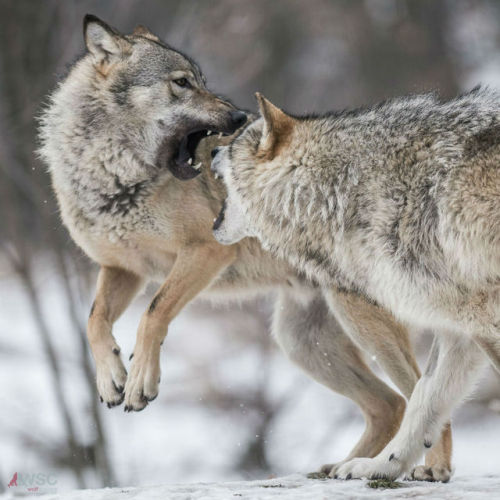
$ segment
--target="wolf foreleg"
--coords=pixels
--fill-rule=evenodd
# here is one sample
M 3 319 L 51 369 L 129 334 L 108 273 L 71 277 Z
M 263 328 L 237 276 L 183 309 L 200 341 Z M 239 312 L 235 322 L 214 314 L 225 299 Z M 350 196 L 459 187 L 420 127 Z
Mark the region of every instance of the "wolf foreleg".
M 214 240 L 214 244 L 194 245 L 180 249 L 173 266 L 166 280 L 158 291 L 143 315 L 139 326 L 132 364 L 125 388 L 125 411 L 140 411 L 152 400 L 157 397 L 160 374 L 160 367 L 159 358 L 161 345 L 166 335 L 169 324 L 182 308 L 211 283 L 221 270 L 231 264 L 236 255 L 235 247 L 220 247 Z
M 444 334 L 437 338 L 432 350 L 426 371 L 415 387 L 400 428 L 394 439 L 374 459 L 354 459 L 340 467 L 336 476 L 341 479 L 362 478 L 384 478 L 395 479 L 410 469 L 426 449 L 430 448 L 439 438 L 442 429 L 452 410 L 468 393 L 472 387 L 479 369 L 485 362 L 485 358 L 480 350 L 470 338 L 454 335 Z
M 330 288 L 325 294 L 331 308 L 348 334 L 359 347 L 375 358 L 377 362 L 401 391 L 408 401 L 420 376 L 420 371 L 415 359 L 409 337 L 407 328 L 399 322 L 395 318 L 390 312 L 369 301 L 361 295 Z M 427 453 L 425 459 L 425 466 L 418 466 L 412 473 L 412 479 L 432 481 L 448 481 L 451 475 L 451 456 L 452 448 L 451 425 L 448 423 L 443 430 L 441 439 Z M 332 478 L 336 473 L 336 467 L 330 471 Z
M 87 335 L 96 366 L 96 381 L 101 400 L 107 404 L 109 408 L 120 404 L 125 396 L 123 392 L 126 380 L 127 373 L 120 356 L 120 349 L 112 334 L 112 325 L 124 311 L 138 291 L 143 281 L 140 277 L 128 271 L 122 269 L 102 266 L 100 270 L 97 283 L 96 296 L 89 315 L 87 330 Z

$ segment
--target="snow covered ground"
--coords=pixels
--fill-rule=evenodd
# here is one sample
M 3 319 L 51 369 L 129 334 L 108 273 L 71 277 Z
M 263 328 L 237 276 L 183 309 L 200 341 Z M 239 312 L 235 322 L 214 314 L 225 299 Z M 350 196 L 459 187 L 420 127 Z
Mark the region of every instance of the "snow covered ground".
M 303 475 L 296 474 L 288 476 L 269 480 L 208 483 L 191 483 L 135 488 L 121 488 L 74 491 L 70 493 L 44 495 L 37 497 L 41 500 L 128 500 L 132 499 L 149 500 L 214 500 L 240 499 L 257 500 L 289 499 L 293 500 L 330 499 L 375 499 L 379 500 L 403 498 L 438 500 L 453 500 L 465 498 L 469 500 L 500 499 L 500 476 L 459 476 L 451 483 L 446 484 L 438 483 L 426 484 L 415 482 L 396 482 L 397 488 L 374 489 L 368 486 L 372 482 L 362 481 L 312 480 Z M 8 494 L 1 498 L 16 498 Z
M 268 361 L 265 397 L 274 402 L 286 397 L 286 404 L 274 421 L 266 438 L 266 454 L 276 479 L 241 482 L 262 477 L 251 472 L 246 473 L 234 467 L 242 449 L 255 439 L 255 415 L 243 405 L 232 412 L 208 405 L 203 396 L 208 381 L 223 390 L 250 393 L 262 377 L 262 360 L 252 343 L 239 344 L 238 336 L 257 328 L 252 317 L 242 316 L 237 327 L 227 325 L 224 310 L 193 307 L 182 313 L 172 326 L 162 353 L 162 382 L 158 399 L 143 412 L 126 414 L 118 408 L 102 412 L 118 489 L 78 491 L 72 474 L 48 461 L 43 446 L 55 446 L 62 439 L 61 420 L 56 410 L 47 363 L 35 328 L 29 316 L 24 296 L 17 283 L 5 276 L 0 282 L 0 359 L 2 374 L 0 381 L 0 479 L 5 488 L 14 473 L 54 473 L 57 479 L 50 499 L 119 499 L 276 498 L 464 498 L 500 498 L 500 427 L 499 404 L 486 405 L 477 398 L 470 401 L 457 412 L 453 419 L 455 476 L 448 485 L 408 483 L 396 490 L 370 490 L 364 481 L 341 482 L 306 479 L 305 474 L 325 463 L 343 459 L 363 431 L 363 418 L 352 403 L 310 380 L 276 350 Z M 47 270 L 40 273 L 40 284 L 44 284 L 44 305 L 51 328 L 57 335 L 57 348 L 66 391 L 72 411 L 79 415 L 77 432 L 84 442 L 88 435 L 88 393 L 82 379 L 73 331 L 65 313 L 65 299 Z M 136 327 L 145 301 L 140 301 L 118 321 L 115 333 L 126 357 L 133 349 Z M 3 498 L 10 498 L 22 488 L 9 488 Z M 229 335 L 228 328 L 242 330 L 236 335 Z M 89 476 L 88 487 L 97 486 Z M 498 385 L 498 379 L 489 378 Z

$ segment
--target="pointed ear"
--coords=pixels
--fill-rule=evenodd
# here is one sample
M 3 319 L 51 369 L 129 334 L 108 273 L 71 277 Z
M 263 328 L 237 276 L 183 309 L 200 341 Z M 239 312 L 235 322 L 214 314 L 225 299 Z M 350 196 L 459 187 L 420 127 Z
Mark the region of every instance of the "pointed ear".
M 116 61 L 130 49 L 131 45 L 124 37 L 113 28 L 95 16 L 87 14 L 84 19 L 84 37 L 87 48 L 98 64 L 106 63 L 108 65 Z
M 141 36 L 160 43 L 160 39 L 146 27 L 142 25 L 137 25 L 134 29 L 132 35 L 137 36 Z
M 289 142 L 290 136 L 296 123 L 296 119 L 288 115 L 269 101 L 261 94 L 257 92 L 255 95 L 257 99 L 260 113 L 264 121 L 263 133 L 260 146 L 261 150 L 265 155 L 267 159 L 271 159 L 276 156 L 280 148 L 284 146 Z

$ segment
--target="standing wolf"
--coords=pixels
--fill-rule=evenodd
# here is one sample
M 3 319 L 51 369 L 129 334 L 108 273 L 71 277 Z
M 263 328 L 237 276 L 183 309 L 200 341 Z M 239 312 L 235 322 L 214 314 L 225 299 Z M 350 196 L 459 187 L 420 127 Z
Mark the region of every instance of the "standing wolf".
M 101 266 L 95 299 L 88 322 L 88 338 L 96 366 L 98 391 L 109 408 L 125 401 L 125 409 L 139 411 L 158 395 L 160 347 L 170 322 L 186 304 L 204 290 L 221 299 L 273 289 L 278 293 L 272 329 L 282 349 L 302 368 L 321 383 L 355 401 L 361 407 L 367 423 L 366 431 L 347 458 L 376 455 L 398 429 L 406 401 L 375 376 L 365 363 L 361 351 L 340 328 L 317 287 L 310 284 L 284 262 L 263 251 L 257 239 L 248 238 L 229 248 L 214 241 L 210 225 L 227 193 L 206 168 L 201 170 L 194 165 L 209 164 L 211 148 L 228 140 L 218 138 L 210 132 L 232 132 L 244 122 L 244 115 L 206 89 L 204 79 L 196 63 L 169 47 L 145 28 L 137 28 L 132 35 L 122 35 L 93 16 L 86 16 L 84 32 L 88 53 L 79 60 L 52 96 L 41 123 L 41 155 L 48 164 L 63 220 L 75 241 Z M 409 344 L 406 330 L 390 315 L 362 297 L 352 295 L 346 308 L 351 330 L 364 332 L 363 348 L 373 355 L 408 399 L 420 375 Z M 147 281 L 163 282 L 140 321 L 131 369 L 128 376 L 112 333 L 112 325 Z M 450 474 L 451 437 L 448 428 L 442 440 L 426 455 L 426 466 L 415 469 L 416 479 L 447 480 Z
M 490 90 L 477 89 L 452 101 L 442 103 L 429 96 L 393 100 L 372 108 L 317 117 L 296 118 L 288 115 L 257 94 L 262 118 L 249 125 L 229 147 L 220 148 L 211 167 L 223 177 L 229 194 L 224 209 L 213 232 L 220 243 L 233 243 L 247 235 L 258 236 L 265 248 L 317 281 L 323 289 L 333 311 L 345 327 L 345 297 L 354 293 L 378 303 L 405 323 L 437 331 L 427 368 L 414 390 L 397 436 L 374 458 L 355 458 L 335 470 L 340 478 L 381 477 L 395 478 L 410 468 L 424 451 L 434 444 L 453 407 L 468 393 L 487 355 L 500 370 L 500 95 Z

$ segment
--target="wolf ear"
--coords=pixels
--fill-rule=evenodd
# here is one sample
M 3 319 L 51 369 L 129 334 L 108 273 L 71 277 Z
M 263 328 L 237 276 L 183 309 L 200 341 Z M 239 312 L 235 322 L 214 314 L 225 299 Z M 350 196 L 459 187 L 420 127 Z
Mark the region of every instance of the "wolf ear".
M 264 121 L 263 133 L 260 146 L 261 150 L 265 155 L 267 159 L 271 159 L 275 157 L 281 147 L 286 145 L 290 138 L 290 136 L 296 123 L 296 119 L 288 115 L 269 101 L 261 94 L 257 92 L 255 95 L 257 99 L 260 113 Z
M 131 47 L 131 44 L 120 34 L 114 29 L 95 16 L 88 13 L 84 19 L 84 37 L 87 48 L 94 58 L 96 63 L 108 65 L 117 60 Z
M 132 35 L 139 36 L 152 40 L 156 42 L 160 42 L 160 39 L 146 27 L 142 25 L 137 25 L 134 29 Z

